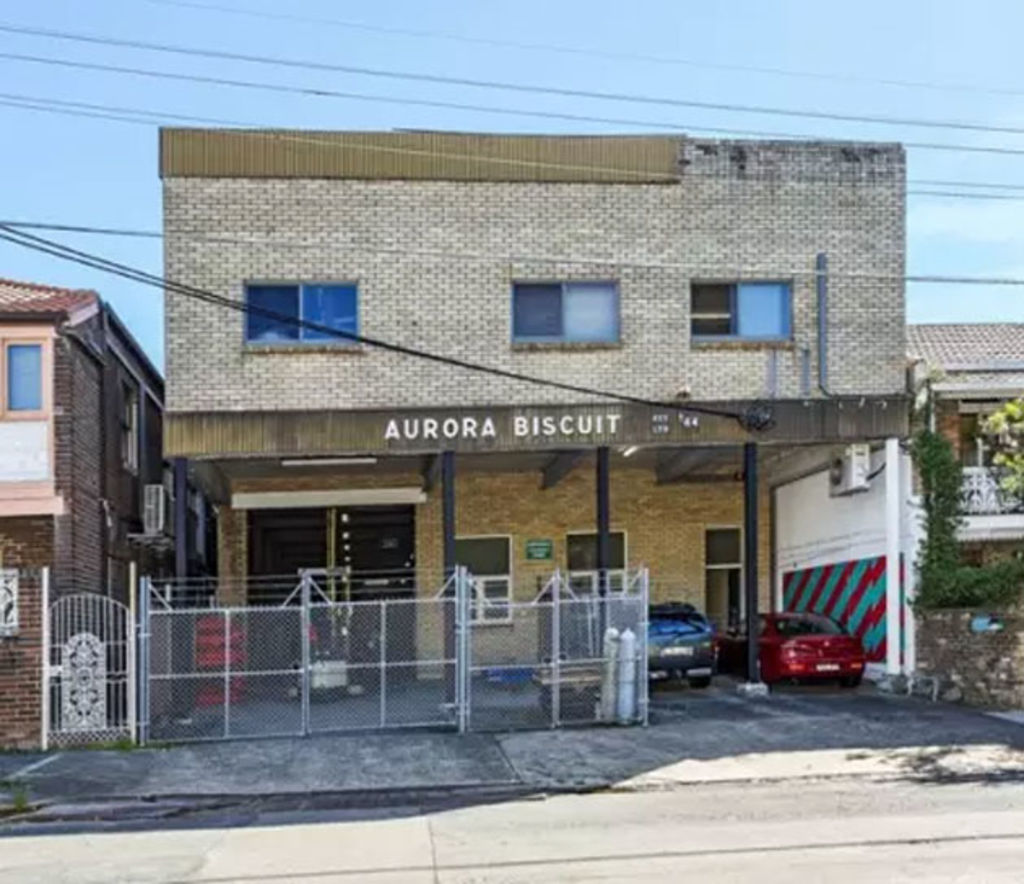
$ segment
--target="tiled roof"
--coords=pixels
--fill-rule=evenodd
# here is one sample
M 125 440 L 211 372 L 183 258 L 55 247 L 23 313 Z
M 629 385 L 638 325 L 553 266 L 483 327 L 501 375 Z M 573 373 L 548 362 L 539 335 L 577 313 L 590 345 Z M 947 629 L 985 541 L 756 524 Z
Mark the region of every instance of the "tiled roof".
M 57 314 L 70 312 L 98 301 L 98 294 L 93 290 L 63 288 L 15 280 L 0 278 L 0 314 Z
M 932 366 L 962 371 L 966 370 L 983 371 L 985 367 L 998 368 L 1014 363 L 1024 363 L 1024 323 L 972 323 L 968 324 L 913 324 L 908 326 L 908 349 L 910 358 L 922 359 Z

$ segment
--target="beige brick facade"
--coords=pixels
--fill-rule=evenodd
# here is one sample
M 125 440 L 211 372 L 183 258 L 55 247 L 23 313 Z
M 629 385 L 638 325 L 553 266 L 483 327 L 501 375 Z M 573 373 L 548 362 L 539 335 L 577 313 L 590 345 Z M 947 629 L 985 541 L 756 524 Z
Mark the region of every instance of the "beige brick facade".
M 780 398 L 805 397 L 804 368 L 816 379 L 817 313 L 813 268 L 818 251 L 829 258 L 829 387 L 836 394 L 892 394 L 905 388 L 904 261 L 904 161 L 896 146 L 680 141 L 679 180 L 662 184 L 165 176 L 164 184 L 166 272 L 171 279 L 241 300 L 246 281 L 357 281 L 361 331 L 365 335 L 517 371 L 647 397 L 666 399 L 687 385 L 696 400 L 764 396 L 774 373 Z M 320 352 L 256 351 L 243 346 L 243 314 L 167 292 L 168 410 L 172 412 L 390 408 L 579 402 L 576 395 L 429 363 L 373 349 L 321 348 Z M 620 286 L 621 346 L 595 350 L 519 350 L 510 344 L 510 286 L 515 280 L 614 279 Z M 690 280 L 791 279 L 793 286 L 793 342 L 780 347 L 691 344 L 689 333 Z

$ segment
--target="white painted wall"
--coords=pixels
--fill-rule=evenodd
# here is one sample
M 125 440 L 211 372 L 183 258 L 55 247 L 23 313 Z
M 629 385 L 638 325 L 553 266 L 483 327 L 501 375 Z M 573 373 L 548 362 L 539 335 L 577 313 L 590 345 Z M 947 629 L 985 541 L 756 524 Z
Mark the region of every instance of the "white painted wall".
M 49 451 L 49 426 L 47 420 L 0 420 L 0 482 L 19 482 L 47 480 L 50 476 Z
M 830 497 L 829 471 L 826 469 L 775 488 L 776 604 L 781 609 L 782 575 L 789 571 L 846 561 L 880 556 L 886 554 L 886 474 L 884 470 L 873 477 L 869 491 L 845 497 Z M 907 453 L 901 453 L 899 466 L 900 546 L 906 565 L 908 597 L 916 583 L 914 565 L 920 533 L 918 504 L 912 497 L 912 463 Z M 908 669 L 914 666 L 913 617 L 907 612 L 908 635 L 904 639 Z M 878 449 L 871 454 L 871 472 L 875 473 L 885 461 L 885 449 Z

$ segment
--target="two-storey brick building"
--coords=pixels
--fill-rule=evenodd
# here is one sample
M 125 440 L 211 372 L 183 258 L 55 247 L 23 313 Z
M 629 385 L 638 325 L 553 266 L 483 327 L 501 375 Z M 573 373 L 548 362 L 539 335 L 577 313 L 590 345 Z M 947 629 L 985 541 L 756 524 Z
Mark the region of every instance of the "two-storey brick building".
M 502 598 L 528 598 L 557 566 L 583 591 L 640 564 L 650 567 L 653 597 L 692 601 L 722 623 L 742 618 L 744 579 L 770 603 L 773 477 L 826 463 L 846 446 L 905 434 L 904 152 L 891 144 L 714 141 L 673 136 L 574 137 L 391 133 L 171 130 L 161 133 L 167 278 L 232 300 L 246 311 L 203 300 L 179 286 L 167 290 L 167 452 L 191 459 L 218 502 L 220 594 L 225 601 L 242 601 L 242 579 L 321 566 L 351 570 L 349 591 L 364 595 L 433 589 L 457 561 L 488 577 L 488 617 L 500 623 Z M 418 357 L 410 350 L 458 360 L 459 364 Z

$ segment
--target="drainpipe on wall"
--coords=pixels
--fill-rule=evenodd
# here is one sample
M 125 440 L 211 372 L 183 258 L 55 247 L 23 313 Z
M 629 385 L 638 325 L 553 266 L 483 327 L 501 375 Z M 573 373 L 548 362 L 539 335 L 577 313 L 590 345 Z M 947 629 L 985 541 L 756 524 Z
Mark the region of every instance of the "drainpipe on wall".
M 818 385 L 821 392 L 828 396 L 832 396 L 828 383 L 828 324 L 827 257 L 826 253 L 820 251 L 815 259 L 818 326 Z

